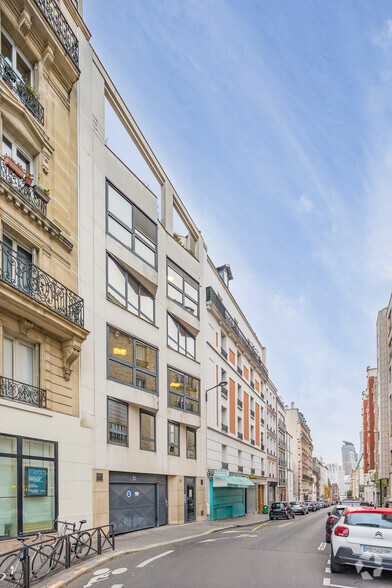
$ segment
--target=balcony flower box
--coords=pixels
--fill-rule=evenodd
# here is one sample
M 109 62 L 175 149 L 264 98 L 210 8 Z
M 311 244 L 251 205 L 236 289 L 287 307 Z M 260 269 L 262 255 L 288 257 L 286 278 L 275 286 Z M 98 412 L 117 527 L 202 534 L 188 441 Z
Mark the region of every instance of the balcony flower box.
M 33 187 L 35 195 L 40 198 L 46 203 L 48 203 L 50 199 L 49 192 L 50 191 L 45 191 L 37 185 L 33 185 L 35 186 Z
M 4 164 L 16 175 L 20 178 L 23 178 L 25 174 L 24 171 L 14 160 L 7 156 L 5 156 L 4 159 Z
M 33 177 L 31 174 L 26 173 L 24 179 L 25 179 L 25 183 L 29 186 L 31 186 L 32 185 Z

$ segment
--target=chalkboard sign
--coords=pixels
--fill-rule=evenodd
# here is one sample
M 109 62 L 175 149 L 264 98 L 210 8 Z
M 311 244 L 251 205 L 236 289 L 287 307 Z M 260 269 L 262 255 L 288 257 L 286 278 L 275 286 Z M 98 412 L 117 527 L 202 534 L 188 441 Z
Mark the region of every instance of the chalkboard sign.
M 25 496 L 47 496 L 48 492 L 48 468 L 39 468 L 29 467 L 25 466 Z

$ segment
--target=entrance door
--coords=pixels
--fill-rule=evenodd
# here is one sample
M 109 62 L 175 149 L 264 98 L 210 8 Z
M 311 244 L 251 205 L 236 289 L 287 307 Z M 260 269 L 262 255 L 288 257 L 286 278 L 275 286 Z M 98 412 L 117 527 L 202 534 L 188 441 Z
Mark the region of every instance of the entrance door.
M 195 493 L 196 489 L 195 478 L 185 478 L 185 522 L 191 522 L 196 520 L 196 498 Z
M 263 487 L 262 485 L 258 485 L 258 512 L 262 514 L 264 502 L 263 501 Z

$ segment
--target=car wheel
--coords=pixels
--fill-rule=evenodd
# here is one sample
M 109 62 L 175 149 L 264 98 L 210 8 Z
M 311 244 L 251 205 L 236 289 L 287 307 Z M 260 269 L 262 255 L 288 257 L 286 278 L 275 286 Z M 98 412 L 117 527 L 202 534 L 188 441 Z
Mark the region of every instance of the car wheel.
M 325 539 L 326 543 L 330 543 L 331 541 L 330 535 L 327 533 L 326 532 L 326 537 Z
M 332 548 L 331 550 L 330 567 L 332 572 L 335 573 L 341 573 L 342 571 L 342 565 L 337 563 L 334 556 Z

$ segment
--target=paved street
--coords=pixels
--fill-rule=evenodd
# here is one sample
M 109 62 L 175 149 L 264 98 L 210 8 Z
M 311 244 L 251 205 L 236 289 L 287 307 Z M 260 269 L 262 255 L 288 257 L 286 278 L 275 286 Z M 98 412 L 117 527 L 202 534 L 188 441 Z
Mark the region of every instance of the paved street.
M 323 510 L 304 517 L 299 516 L 289 521 L 266 521 L 260 525 L 220 531 L 179 543 L 175 543 L 117 558 L 100 568 L 71 583 L 72 588 L 89 588 L 98 582 L 102 588 L 152 587 L 175 586 L 193 588 L 223 586 L 229 587 L 254 586 L 289 588 L 315 588 L 319 586 L 344 587 L 364 586 L 370 582 L 373 587 L 390 586 L 392 575 L 384 572 L 380 578 L 374 579 L 367 576 L 363 578 L 352 569 L 340 575 L 332 574 L 329 569 L 329 559 L 330 547 L 324 543 L 324 527 L 327 511 Z

